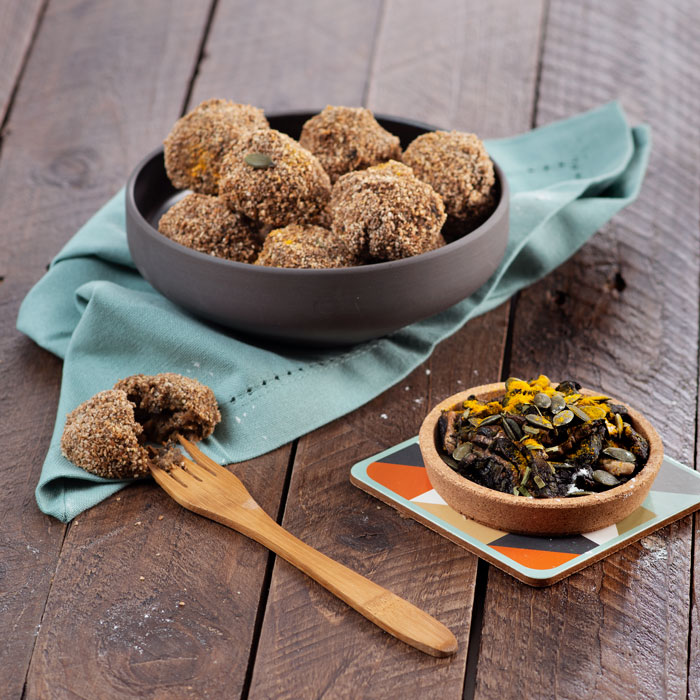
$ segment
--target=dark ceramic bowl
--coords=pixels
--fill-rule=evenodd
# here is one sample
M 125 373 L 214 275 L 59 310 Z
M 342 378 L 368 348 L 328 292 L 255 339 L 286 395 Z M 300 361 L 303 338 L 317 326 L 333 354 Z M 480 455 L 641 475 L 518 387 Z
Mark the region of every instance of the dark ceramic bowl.
M 324 270 L 272 268 L 224 260 L 189 249 L 161 235 L 157 230 L 159 217 L 185 193 L 174 188 L 166 176 L 162 147 L 148 155 L 135 169 L 128 181 L 126 199 L 126 223 L 129 248 L 136 267 L 146 280 L 166 297 L 198 316 L 242 332 L 291 343 L 322 346 L 349 344 L 379 337 L 444 310 L 474 292 L 492 275 L 503 257 L 508 237 L 509 192 L 505 176 L 496 163 L 496 169 L 500 198 L 494 213 L 477 229 L 439 249 L 415 257 L 364 266 Z M 382 126 L 401 138 L 402 147 L 433 127 L 397 119 L 376 117 Z M 270 126 L 298 139 L 302 125 L 313 113 L 294 113 L 269 118 Z

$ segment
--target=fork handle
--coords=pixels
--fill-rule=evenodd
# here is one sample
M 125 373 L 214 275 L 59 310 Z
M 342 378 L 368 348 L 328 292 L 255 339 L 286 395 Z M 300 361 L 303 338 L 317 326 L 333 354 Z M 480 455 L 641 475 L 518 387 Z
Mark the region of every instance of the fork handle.
M 448 628 L 422 610 L 391 592 L 316 550 L 297 538 L 279 525 L 259 507 L 248 513 L 256 523 L 250 527 L 241 527 L 240 518 L 230 519 L 223 513 L 217 513 L 215 519 L 255 540 L 277 554 L 312 578 L 361 614 L 384 630 L 402 641 L 430 655 L 441 657 L 453 654 L 457 649 L 457 640 Z

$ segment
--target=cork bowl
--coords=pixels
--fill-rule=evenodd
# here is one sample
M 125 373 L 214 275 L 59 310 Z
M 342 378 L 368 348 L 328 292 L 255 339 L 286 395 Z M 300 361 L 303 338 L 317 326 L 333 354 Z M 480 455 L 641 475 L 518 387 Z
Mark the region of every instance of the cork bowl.
M 420 448 L 430 482 L 439 495 L 455 510 L 471 519 L 496 529 L 518 534 L 545 535 L 571 535 L 595 531 L 618 522 L 629 515 L 640 506 L 646 497 L 663 461 L 663 445 L 657 433 L 648 420 L 623 401 L 613 400 L 628 407 L 632 425 L 649 443 L 650 450 L 648 462 L 632 480 L 605 492 L 573 498 L 551 498 L 533 499 L 500 492 L 474 483 L 456 473 L 441 459 L 436 442 L 438 420 L 443 410 L 448 409 L 474 395 L 481 400 L 493 400 L 505 394 L 505 383 L 496 383 L 475 387 L 451 396 L 434 407 L 425 419 L 419 433 Z M 580 393 L 593 394 L 590 390 L 582 389 Z

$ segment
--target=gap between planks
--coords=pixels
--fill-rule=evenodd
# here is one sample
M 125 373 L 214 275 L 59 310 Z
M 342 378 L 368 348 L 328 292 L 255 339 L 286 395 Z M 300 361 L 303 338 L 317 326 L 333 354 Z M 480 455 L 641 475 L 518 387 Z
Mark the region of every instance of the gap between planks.
M 247 700 L 250 691 L 257 653 L 266 611 L 276 556 L 274 552 L 270 550 L 268 556 L 258 604 L 249 654 L 241 695 L 241 700 Z M 275 520 L 281 526 L 289 491 L 293 469 L 296 457 L 299 438 L 292 443 L 279 504 Z

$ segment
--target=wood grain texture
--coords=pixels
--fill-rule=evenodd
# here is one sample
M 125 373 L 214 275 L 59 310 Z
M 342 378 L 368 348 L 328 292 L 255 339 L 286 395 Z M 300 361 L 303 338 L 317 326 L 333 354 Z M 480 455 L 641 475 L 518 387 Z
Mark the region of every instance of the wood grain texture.
M 4 120 L 14 90 L 41 13 L 43 0 L 28 0 L 21 2 L 14 0 L 1 0 L 0 5 L 0 65 L 2 69 L 0 73 L 0 124 Z
M 509 136 L 529 128 L 534 103 L 534 81 L 537 69 L 541 27 L 545 3 L 538 0 L 515 2 L 507 0 L 485 3 L 438 0 L 422 3 L 407 3 L 400 0 L 387 0 L 368 93 L 368 107 L 379 112 L 395 113 L 403 117 L 418 119 L 437 126 L 475 132 L 482 138 Z
M 291 3 L 281 0 L 222 0 L 217 7 L 204 57 L 191 100 L 192 105 L 213 97 L 224 97 L 264 108 L 267 112 L 299 111 L 321 109 L 327 104 L 360 105 L 363 99 L 374 41 L 382 4 L 381 0 L 365 0 L 349 3 L 329 3 L 322 0 L 301 0 Z
M 527 376 L 543 371 L 553 377 L 573 376 L 585 384 L 623 398 L 644 411 L 663 438 L 667 454 L 692 464 L 694 447 L 697 386 L 700 171 L 700 94 L 686 88 L 700 65 L 699 11 L 696 3 L 584 3 L 554 1 L 550 9 L 537 111 L 537 123 L 546 123 L 620 96 L 633 121 L 646 120 L 654 129 L 654 145 L 648 175 L 638 201 L 621 213 L 570 261 L 539 284 L 523 293 L 517 306 L 512 353 L 512 374 Z M 476 689 L 476 698 L 528 697 L 537 698 L 686 698 L 689 596 L 692 534 L 690 518 L 685 518 L 546 590 L 529 590 L 496 570 L 490 571 Z
M 362 409 L 300 440 L 283 524 L 302 539 L 429 612 L 455 632 L 461 646 L 452 660 L 429 659 L 399 644 L 332 600 L 324 591 L 310 585 L 284 562 L 276 561 L 249 697 L 292 697 L 299 687 L 305 697 L 383 697 L 389 687 L 393 696 L 416 697 L 433 696 L 462 697 L 477 559 L 355 488 L 349 482 L 349 469 L 355 462 L 416 434 L 429 406 L 471 384 L 499 378 L 508 309 L 503 307 L 476 321 L 437 348 L 430 362 Z M 525 24 L 516 72 L 506 71 L 501 61 L 513 62 L 513 53 L 484 56 L 485 35 L 480 44 L 477 24 L 464 23 L 465 40 L 451 29 L 456 17 L 465 17 L 461 3 L 441 3 L 437 9 L 397 2 L 385 4 L 368 93 L 368 106 L 378 112 L 406 116 L 456 128 L 475 129 L 486 124 L 481 112 L 494 115 L 491 133 L 525 130 L 529 127 L 536 71 L 541 4 L 529 6 L 536 10 Z M 486 102 L 470 103 L 470 94 L 483 79 L 473 68 L 480 60 L 489 64 L 488 70 L 499 74 L 524 105 L 517 115 L 503 113 Z M 453 38 L 443 44 L 445 74 L 429 60 L 422 61 L 425 38 L 442 35 Z M 444 86 L 456 82 L 454 110 L 442 101 Z M 488 25 L 489 9 L 472 2 L 468 7 Z M 390 71 L 387 62 L 396 57 L 397 63 Z
M 0 414 L 0 431 L 4 438 L 0 506 L 2 511 L 0 607 L 1 646 L 0 685 L 4 697 L 20 697 L 36 639 L 44 653 L 36 657 L 33 688 L 28 694 L 58 697 L 72 694 L 70 669 L 81 664 L 84 649 L 59 627 L 39 628 L 66 527 L 40 513 L 34 501 L 34 490 L 53 428 L 60 380 L 60 362 L 13 329 L 20 301 L 67 239 L 120 185 L 141 154 L 158 142 L 178 113 L 192 68 L 206 14 L 184 2 L 154 4 L 147 13 L 140 3 L 99 4 L 56 1 L 47 9 L 17 92 L 3 143 L 0 164 L 0 215 L 3 222 L 3 244 L 0 248 L 0 302 L 0 373 L 3 410 Z M 54 602 L 57 610 L 71 616 L 73 581 Z M 79 549 L 91 540 L 92 529 L 77 531 L 72 547 Z M 54 647 L 63 650 L 66 664 L 58 673 L 52 665 Z M 105 515 L 98 507 L 89 517 L 99 523 Z M 83 590 L 86 607 L 92 605 L 88 587 Z M 152 63 L 149 73 L 142 70 L 146 61 Z

